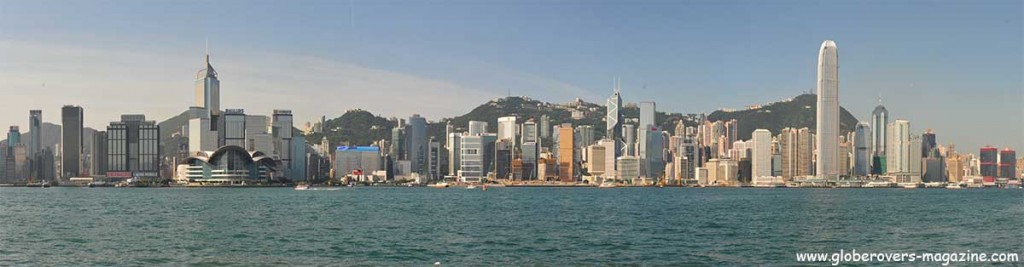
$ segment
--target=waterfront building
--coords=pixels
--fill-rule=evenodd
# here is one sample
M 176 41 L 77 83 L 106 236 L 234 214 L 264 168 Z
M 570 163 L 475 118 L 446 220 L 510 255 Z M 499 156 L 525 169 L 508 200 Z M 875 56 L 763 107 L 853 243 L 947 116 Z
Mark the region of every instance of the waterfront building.
M 305 136 L 299 135 L 293 137 L 290 142 L 291 148 L 291 164 L 290 173 L 286 174 L 287 178 L 292 181 L 305 181 L 310 178 L 309 167 L 308 163 L 310 154 L 315 154 L 313 153 L 308 153 L 307 150 L 309 146 L 306 141 Z
M 571 124 L 566 123 L 559 126 L 558 135 L 558 152 L 559 180 L 565 182 L 574 182 L 576 177 L 575 169 L 576 155 L 574 145 L 574 130 Z
M 291 172 L 292 164 L 292 146 L 291 144 L 293 132 L 293 118 L 291 110 L 273 110 L 271 121 L 271 125 L 270 134 L 273 139 L 274 148 L 273 155 L 280 163 L 276 168 L 283 172 L 278 175 L 283 175 L 287 177 Z
M 497 136 L 498 140 L 506 140 L 515 141 L 518 133 L 516 118 L 515 116 L 507 116 L 498 118 L 498 131 Z M 512 143 L 512 144 L 514 148 L 514 143 Z
M 817 153 L 815 170 L 817 177 L 827 179 L 837 179 L 842 172 L 839 168 L 839 136 L 840 112 L 838 66 L 838 56 L 836 44 L 831 40 L 827 40 L 822 43 L 819 51 L 818 64 L 817 93 L 816 143 Z
M 622 126 L 624 135 L 621 148 L 622 150 L 621 155 L 636 156 L 636 136 L 637 132 L 634 125 L 630 124 L 626 124 Z
M 246 143 L 244 147 L 249 151 L 263 151 L 270 152 L 274 150 L 274 140 L 270 133 L 271 126 L 269 117 L 262 115 L 245 115 L 245 133 Z M 329 150 L 329 148 L 324 148 Z
M 43 122 L 42 117 L 42 110 L 30 110 L 29 127 L 30 132 L 29 133 L 28 151 L 29 155 L 34 156 L 36 154 L 41 152 L 42 148 L 41 144 L 42 140 L 42 131 L 41 127 Z
M 962 181 L 966 173 L 965 172 L 966 165 L 964 159 L 957 153 L 949 153 L 946 159 L 947 174 L 948 182 L 954 183 L 958 183 Z
M 210 115 L 205 113 L 200 115 L 200 117 L 190 119 L 188 126 L 188 147 L 189 155 L 194 155 L 199 152 L 204 151 L 215 151 L 218 147 L 217 132 L 212 126 Z
M 612 140 L 608 138 L 603 138 L 605 139 L 600 140 L 597 145 L 604 147 L 603 151 L 605 153 L 603 157 L 604 161 L 604 170 L 601 176 L 608 179 L 613 179 L 617 176 L 616 170 L 617 170 L 615 154 L 616 154 L 615 147 L 617 141 Z
M 506 139 L 501 139 L 500 138 L 494 143 L 495 153 L 494 157 L 495 161 L 495 179 L 511 179 L 513 154 L 513 141 Z
M 633 156 L 622 156 L 617 159 L 617 170 L 616 179 L 624 181 L 631 181 L 634 179 L 640 178 L 640 161 L 639 157 Z
M 249 184 L 261 182 L 270 182 L 276 179 L 275 173 L 276 161 L 262 152 L 255 151 L 250 152 L 241 147 L 235 146 L 223 146 L 214 151 L 200 151 L 188 157 L 183 165 L 185 177 L 188 181 L 205 185 L 230 184 Z
M 853 176 L 866 176 L 870 174 L 871 154 L 871 147 L 873 147 L 872 140 L 872 135 L 873 133 L 870 125 L 866 123 L 862 122 L 857 124 L 854 134 L 854 159 Z
M 657 127 L 655 120 L 656 108 L 655 102 L 651 101 L 643 101 L 639 103 L 639 124 L 637 127 L 638 131 L 637 136 L 637 154 L 641 159 L 643 165 L 647 165 L 643 162 L 646 160 L 648 145 L 647 141 L 648 133 L 652 131 L 652 127 Z M 642 175 L 647 174 L 647 168 L 643 168 Z
M 383 160 L 380 154 L 380 148 L 375 146 L 339 146 L 335 149 L 334 170 L 334 179 L 343 179 L 351 175 L 361 176 L 362 175 L 370 174 L 376 171 L 383 170 Z
M 910 172 L 911 154 L 920 155 L 919 150 L 915 149 L 911 152 L 910 150 L 915 147 L 910 144 L 910 125 L 908 121 L 904 120 L 895 120 L 888 125 L 888 129 L 889 135 L 887 139 L 888 145 L 886 149 L 887 155 L 886 157 L 887 161 L 886 167 L 890 175 Z
M 887 140 L 888 135 L 887 132 L 887 128 L 889 121 L 889 115 L 887 109 L 880 103 L 872 112 L 870 128 L 871 130 L 871 151 L 873 156 L 886 156 Z M 883 174 L 885 170 L 881 170 Z M 878 175 L 882 173 L 874 173 Z
M 980 176 L 982 176 L 985 182 L 995 182 L 995 179 L 998 175 L 998 148 L 987 146 L 980 149 L 979 157 L 980 163 Z
M 933 152 L 937 157 L 938 153 L 938 148 L 936 140 L 936 136 L 931 129 L 927 129 L 921 136 L 922 140 L 922 145 L 920 148 L 922 157 L 927 158 L 933 156 Z
M 229 145 L 244 147 L 246 146 L 246 116 L 243 109 L 227 109 L 224 113 L 224 126 L 221 132 L 219 131 L 221 143 L 220 146 Z
M 801 129 L 789 128 L 784 128 L 779 136 L 781 149 L 782 171 L 781 175 L 784 181 L 791 181 L 797 177 L 808 176 L 812 174 L 811 169 L 812 168 L 813 138 L 808 128 L 799 128 Z
M 495 150 L 495 142 L 498 137 L 494 134 L 486 133 L 476 134 L 466 134 L 461 136 L 460 151 L 460 169 L 458 175 L 462 182 L 483 182 L 492 169 L 493 163 L 493 157 Z
M 68 178 L 80 176 L 83 174 L 83 157 L 84 143 L 83 124 L 84 120 L 83 107 L 67 105 L 62 107 L 62 128 L 63 132 L 62 136 L 61 163 L 61 178 Z
M 770 131 L 766 129 L 757 129 L 752 133 L 753 151 L 753 157 L 751 158 L 752 176 L 755 179 L 772 176 L 771 163 L 771 142 L 772 136 Z
M 457 176 L 460 168 L 460 155 L 461 138 L 462 134 L 453 132 L 450 131 L 447 135 L 446 147 L 448 150 L 448 176 Z M 393 142 L 392 147 L 396 146 Z M 391 156 L 394 157 L 394 154 Z
M 1009 148 L 1005 148 L 1004 150 L 1000 151 L 999 162 L 999 178 L 1015 179 L 1017 178 L 1016 161 L 1016 155 L 1015 151 Z
M 390 157 L 396 161 L 401 160 L 407 160 L 406 149 L 406 136 L 407 126 L 404 119 L 396 119 L 396 127 L 391 129 L 391 136 L 389 149 L 388 153 Z
M 92 140 L 88 140 L 93 143 L 92 147 L 93 147 L 92 153 L 93 155 L 92 166 L 90 166 L 91 176 L 95 177 L 102 176 L 106 176 L 108 171 L 109 155 L 108 136 L 107 131 L 98 131 L 93 136 Z
M 408 119 L 409 124 L 408 129 L 406 146 L 407 158 L 412 164 L 411 173 L 417 173 L 422 176 L 428 176 L 426 163 L 427 164 L 428 142 L 426 130 L 426 119 L 418 114 L 415 114 Z
M 605 177 L 603 176 L 606 172 L 606 164 L 607 162 L 605 156 L 607 155 L 605 146 L 599 144 L 595 144 L 587 147 L 587 156 L 586 167 L 587 171 L 590 175 L 594 176 Z
M 122 115 L 120 121 L 111 122 L 106 129 L 107 141 L 107 158 L 106 177 L 111 178 L 132 178 L 155 179 L 159 178 L 160 164 L 159 135 L 159 126 L 153 121 L 147 121 L 144 115 L 134 114 Z
M 620 95 L 620 89 L 618 80 L 616 79 L 614 86 L 614 94 L 606 101 L 606 110 L 607 112 L 605 117 L 606 125 L 606 133 L 605 138 L 615 141 L 615 150 L 614 148 L 615 158 L 623 155 L 623 147 L 626 146 L 623 142 L 623 114 L 621 109 L 622 105 L 622 99 Z M 629 130 L 625 130 L 625 132 L 629 132 Z
M 534 180 L 538 179 L 537 168 L 537 160 L 539 159 L 540 147 L 540 138 L 538 135 L 538 126 L 532 119 L 523 123 L 521 129 L 522 131 L 520 135 L 521 139 L 521 147 L 520 152 L 522 174 L 521 179 L 524 180 Z

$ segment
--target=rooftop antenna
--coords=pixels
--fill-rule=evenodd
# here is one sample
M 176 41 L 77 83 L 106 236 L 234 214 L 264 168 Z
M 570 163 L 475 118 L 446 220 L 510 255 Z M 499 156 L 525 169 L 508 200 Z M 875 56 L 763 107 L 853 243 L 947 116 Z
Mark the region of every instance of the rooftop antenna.
M 206 49 L 205 55 L 206 63 L 209 64 L 209 39 L 207 35 L 205 43 L 205 51 Z

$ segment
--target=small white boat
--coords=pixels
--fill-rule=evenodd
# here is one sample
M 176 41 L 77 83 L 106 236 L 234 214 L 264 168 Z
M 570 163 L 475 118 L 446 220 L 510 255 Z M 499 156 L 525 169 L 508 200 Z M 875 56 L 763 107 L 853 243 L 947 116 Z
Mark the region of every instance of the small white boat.
M 612 183 L 603 183 L 598 186 L 600 188 L 616 188 L 617 186 L 616 184 Z
M 949 189 L 962 189 L 962 188 L 959 184 L 955 184 L 951 183 L 952 184 L 949 184 L 944 188 Z
M 294 190 L 307 190 L 309 189 L 309 185 L 307 184 L 300 184 L 295 186 Z
M 436 188 L 445 188 L 449 187 L 448 183 L 444 182 L 440 182 L 442 183 L 438 183 L 429 185 L 429 187 Z
M 474 185 L 470 185 L 465 188 L 467 189 L 474 189 L 478 188 Z

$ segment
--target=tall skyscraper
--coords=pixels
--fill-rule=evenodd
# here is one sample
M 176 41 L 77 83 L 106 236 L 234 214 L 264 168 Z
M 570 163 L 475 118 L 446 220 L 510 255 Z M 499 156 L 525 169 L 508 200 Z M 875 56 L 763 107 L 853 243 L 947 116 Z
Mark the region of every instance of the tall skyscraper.
M 639 122 L 637 138 L 638 138 L 637 143 L 638 151 L 637 155 L 641 158 L 641 175 L 647 175 L 646 171 L 648 171 L 646 159 L 648 144 L 648 135 L 652 128 L 657 126 L 655 121 L 656 105 L 654 101 L 641 101 L 639 107 L 640 111 L 639 116 Z
M 408 160 L 410 160 L 412 165 L 412 172 L 422 175 L 426 175 L 428 146 L 427 142 L 426 123 L 426 119 L 418 114 L 415 114 L 408 119 L 409 125 L 407 147 Z
M 62 108 L 62 127 L 63 131 L 62 138 L 62 162 L 61 164 L 62 168 L 61 177 L 65 178 L 76 177 L 82 175 L 82 163 L 83 141 L 84 137 L 83 132 L 83 125 L 84 117 L 82 107 L 67 105 Z
M 292 178 L 287 176 L 292 173 L 292 159 L 293 155 L 292 151 L 293 119 L 291 110 L 273 110 L 271 121 L 271 129 L 270 133 L 273 138 L 274 146 L 274 152 L 281 164 L 278 169 L 284 172 L 285 177 Z
M 932 156 L 934 152 L 937 155 L 937 146 L 936 137 L 934 133 L 931 129 L 927 129 L 921 136 L 922 140 L 922 145 L 920 148 L 922 157 L 926 158 Z
M 980 149 L 979 157 L 980 161 L 980 174 L 985 182 L 995 182 L 995 179 L 998 175 L 998 148 L 987 146 Z
M 817 115 L 816 146 L 818 151 L 816 165 L 817 177 L 831 179 L 837 179 L 842 172 L 839 168 L 839 142 L 840 106 L 839 101 L 838 56 L 836 44 L 831 40 L 827 40 L 822 43 L 819 53 L 818 61 L 817 94 Z
M 873 133 L 871 127 L 866 123 L 862 122 L 857 124 L 854 135 L 854 163 L 853 174 L 856 176 L 867 176 L 870 172 L 870 167 L 871 159 L 872 135 Z
M 872 130 L 871 139 L 872 139 L 871 146 L 871 151 L 873 156 L 884 156 L 887 143 L 887 126 L 889 122 L 889 115 L 887 109 L 879 103 L 872 113 L 871 122 L 870 126 Z
M 784 181 L 792 181 L 794 178 L 811 175 L 812 160 L 811 159 L 813 151 L 812 147 L 813 143 L 813 138 L 808 128 L 802 128 L 798 129 L 792 128 L 784 128 L 780 136 L 780 142 L 782 158 L 781 169 L 782 167 L 782 176 Z
M 246 116 L 243 109 L 226 109 L 224 115 L 224 128 L 219 132 L 221 136 L 220 140 L 222 141 L 221 146 L 228 145 L 238 146 L 244 148 L 247 139 L 245 134 L 246 126 Z
M 763 177 L 767 177 L 772 176 L 771 156 L 772 136 L 770 131 L 766 129 L 757 129 L 752 133 L 753 149 L 753 156 L 751 160 L 752 168 L 752 178 L 757 179 Z
M 213 115 L 219 115 L 220 111 L 220 92 L 219 85 L 220 85 L 217 73 L 210 63 L 209 54 L 205 55 L 205 68 L 198 71 L 196 75 L 195 84 L 195 105 L 205 109 Z
M 559 140 L 558 156 L 559 176 L 559 180 L 565 182 L 571 182 L 575 181 L 575 150 L 573 145 L 574 143 L 574 130 L 571 124 L 566 123 L 561 125 L 558 130 Z
M 606 119 L 606 137 L 616 142 L 614 151 L 616 159 L 617 158 L 622 155 L 623 143 L 623 115 L 621 110 L 622 102 L 618 80 L 616 80 L 614 84 L 614 94 L 607 100 L 606 107 L 607 111 L 605 121 Z
M 889 135 L 887 139 L 888 147 L 886 149 L 887 173 L 894 174 L 909 173 L 911 170 L 911 154 L 919 155 L 919 150 L 913 148 L 910 143 L 910 125 L 908 121 L 904 120 L 896 120 L 887 125 Z
M 1009 148 L 1005 148 L 1004 150 L 1000 151 L 999 162 L 999 173 L 998 177 L 1000 178 L 1017 179 L 1016 160 L 1016 155 L 1015 151 Z
M 42 119 L 42 110 L 30 110 L 29 126 L 30 134 L 30 138 L 28 148 L 28 154 L 34 158 L 34 154 L 41 152 L 42 131 L 41 127 L 43 122 Z
M 537 166 L 537 160 L 539 159 L 540 145 L 540 138 L 538 135 L 538 126 L 532 119 L 522 124 L 521 142 L 522 144 L 521 152 L 522 172 L 522 180 L 534 180 L 538 179 Z

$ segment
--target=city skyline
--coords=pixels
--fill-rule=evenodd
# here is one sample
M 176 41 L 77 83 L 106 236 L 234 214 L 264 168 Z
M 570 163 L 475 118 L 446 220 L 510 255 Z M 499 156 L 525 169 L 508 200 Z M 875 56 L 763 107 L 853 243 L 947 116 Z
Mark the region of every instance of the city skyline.
M 376 63 L 361 56 L 324 53 L 333 36 L 297 38 L 290 47 L 277 42 L 251 43 L 246 41 L 295 37 L 270 28 L 264 35 L 244 35 L 224 32 L 239 27 L 239 17 L 214 18 L 211 14 L 195 15 L 216 23 L 203 32 L 174 36 L 183 25 L 167 23 L 177 16 L 161 16 L 137 22 L 156 31 L 141 35 L 136 27 L 110 27 L 91 37 L 70 33 L 77 27 L 106 27 L 117 22 L 91 19 L 80 25 L 70 25 L 83 17 L 51 18 L 70 11 L 57 8 L 37 32 L 18 29 L 20 16 L 31 15 L 53 4 L 2 5 L 0 45 L 0 88 L 13 92 L 9 111 L 0 116 L 0 122 L 28 129 L 28 110 L 42 109 L 47 122 L 56 123 L 61 105 L 83 106 L 86 127 L 100 128 L 124 114 L 142 113 L 159 122 L 185 110 L 192 101 L 192 74 L 202 66 L 204 38 L 211 38 L 211 60 L 224 79 L 222 107 L 268 114 L 274 109 L 293 109 L 298 124 L 325 115 L 336 118 L 349 109 L 360 108 L 385 116 L 402 118 L 421 113 L 431 121 L 461 114 L 491 99 L 512 93 L 559 104 L 577 97 L 600 105 L 612 91 L 611 76 L 622 76 L 622 98 L 631 103 L 657 99 L 660 111 L 697 113 L 775 101 L 813 90 L 815 60 L 810 51 L 825 38 L 844 45 L 841 104 L 861 121 L 868 121 L 880 95 L 892 118 L 912 121 L 914 134 L 933 128 L 940 144 L 956 143 L 958 150 L 969 152 L 987 144 L 1021 150 L 1022 121 L 1021 104 L 1021 63 L 1003 59 L 1020 57 L 1020 16 L 1000 9 L 1019 9 L 1019 3 L 964 5 L 967 26 L 951 27 L 947 35 L 1009 40 L 990 44 L 1002 53 L 963 50 L 963 46 L 982 47 L 965 41 L 934 42 L 943 35 L 930 29 L 950 22 L 935 21 L 951 14 L 957 5 L 927 7 L 933 14 L 910 16 L 897 29 L 917 29 L 907 36 L 894 35 L 895 29 L 877 29 L 849 25 L 857 18 L 839 18 L 833 33 L 816 28 L 811 33 L 764 39 L 769 45 L 728 42 L 734 39 L 752 39 L 763 35 L 750 30 L 763 15 L 704 31 L 703 38 L 676 51 L 662 46 L 683 45 L 678 38 L 650 44 L 617 41 L 609 47 L 580 48 L 587 52 L 610 52 L 590 59 L 600 64 L 572 72 L 523 68 L 522 62 L 468 49 L 463 54 L 483 57 L 477 71 L 449 66 L 475 61 L 452 56 L 456 49 L 421 54 L 428 59 L 441 59 L 436 70 L 423 71 L 417 64 L 405 64 L 413 52 L 422 52 L 441 41 L 427 38 L 427 45 L 386 57 L 370 48 L 376 42 L 343 42 L 353 51 L 383 58 Z M 513 5 L 508 20 L 489 20 L 483 28 L 466 29 L 443 23 L 434 26 L 447 27 L 471 41 L 493 37 L 480 30 L 525 23 L 525 30 L 550 25 L 568 26 L 556 30 L 577 30 L 543 12 L 536 15 L 522 14 L 532 6 Z M 372 29 L 396 30 L 397 38 L 412 38 L 397 30 L 408 26 L 400 21 L 378 26 L 388 17 L 358 16 L 364 12 L 396 9 L 392 5 L 327 5 L 327 10 L 343 10 L 354 16 L 340 24 L 360 32 Z M 520 55 L 571 54 L 542 60 L 565 60 L 558 69 L 574 66 L 575 53 L 563 48 L 567 45 L 606 37 L 568 38 L 543 35 L 533 41 L 556 41 L 555 49 L 526 52 L 507 47 Z M 685 24 L 660 17 L 648 20 L 616 19 L 609 23 L 618 31 L 649 38 L 670 31 L 643 32 L 641 25 L 681 26 Z M 680 4 L 666 8 L 686 15 L 698 9 L 720 14 L 730 10 L 776 9 L 786 5 L 720 6 Z M 860 9 L 885 9 L 877 15 L 884 21 L 895 19 L 894 12 L 905 11 L 908 6 L 879 4 L 853 7 Z M 701 79 L 699 75 L 724 76 L 731 67 L 750 79 Z M 405 14 L 426 16 L 422 11 L 440 8 L 432 5 L 397 8 Z M 660 61 L 632 50 L 650 48 L 670 55 Z M 414 100 L 391 98 L 389 92 L 421 91 Z M 118 13 L 118 8 L 80 3 L 69 6 Z M 622 13 L 652 12 L 652 5 L 623 7 Z M 727 52 L 715 57 L 691 55 L 696 48 L 712 48 L 710 52 Z M 643 65 L 644 59 L 659 67 L 685 71 L 694 75 L 675 74 Z M 595 14 L 612 13 L 613 5 L 590 8 Z M 108 104 L 112 96 L 140 101 Z M 737 60 L 737 56 L 758 57 L 752 65 Z M 240 6 L 240 13 L 259 13 L 258 8 Z M 579 6 L 555 5 L 555 10 L 578 10 Z M 878 88 L 910 88 L 905 92 L 887 92 Z M 584 18 L 577 27 L 586 27 L 598 22 Z M 127 7 L 143 14 L 154 7 Z M 704 36 L 713 29 L 728 37 Z M 227 9 L 230 4 L 216 4 L 211 10 Z M 310 25 L 334 25 L 318 19 Z M 529 18 L 544 18 L 536 24 L 526 23 Z M 606 31 L 580 31 L 588 36 Z M 461 14 L 463 7 L 445 12 Z M 296 93 L 274 98 L 283 91 Z M 730 90 L 742 90 L 742 99 Z M 485 7 L 480 13 L 495 12 Z M 775 24 L 779 31 L 788 26 Z

